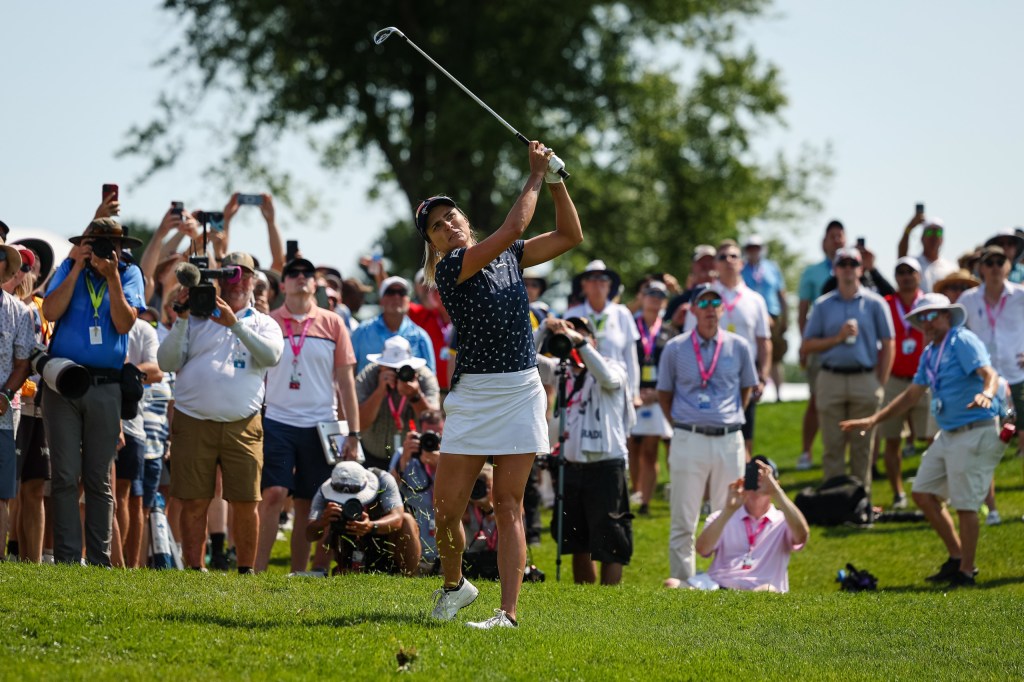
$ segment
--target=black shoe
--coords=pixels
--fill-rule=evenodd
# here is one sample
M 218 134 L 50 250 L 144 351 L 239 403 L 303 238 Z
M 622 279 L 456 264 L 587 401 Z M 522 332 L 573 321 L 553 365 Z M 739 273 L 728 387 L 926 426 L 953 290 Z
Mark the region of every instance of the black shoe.
M 229 570 L 229 563 L 227 557 L 223 554 L 219 554 L 211 557 L 210 566 L 213 570 L 225 571 Z
M 926 581 L 933 582 L 946 582 L 954 579 L 957 574 L 960 574 L 960 566 L 961 560 L 958 558 L 949 558 L 940 568 L 938 572 L 925 578 Z
M 638 509 L 638 515 L 646 517 L 650 515 L 649 506 L 648 504 L 641 504 Z
M 976 587 L 976 582 L 975 575 L 978 573 L 976 568 L 971 575 L 966 574 L 958 570 L 950 581 L 949 588 L 972 587 Z

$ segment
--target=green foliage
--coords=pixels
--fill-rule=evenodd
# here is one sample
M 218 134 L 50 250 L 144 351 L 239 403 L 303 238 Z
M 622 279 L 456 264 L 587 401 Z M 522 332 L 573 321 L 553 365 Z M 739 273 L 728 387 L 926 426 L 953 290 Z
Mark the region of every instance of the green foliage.
M 131 130 L 124 152 L 148 157 L 151 173 L 167 166 L 195 132 L 202 99 L 216 101 L 215 130 L 235 142 L 210 169 L 216 174 L 246 173 L 295 201 L 295 178 L 274 170 L 272 149 L 286 131 L 308 138 L 327 168 L 365 165 L 371 150 L 384 159 L 373 195 L 393 181 L 412 208 L 422 198 L 442 191 L 455 197 L 482 231 L 496 228 L 519 190 L 527 156 L 510 134 L 396 35 L 378 47 L 370 39 L 376 30 L 393 23 L 524 134 L 556 148 L 574 175 L 569 184 L 583 221 L 586 241 L 559 265 L 572 271 L 594 257 L 611 259 L 629 282 L 648 271 L 669 271 L 685 278 L 693 245 L 733 235 L 752 220 L 788 221 L 815 207 L 816 184 L 829 176 L 823 155 L 813 151 L 793 161 L 780 157 L 762 163 L 751 150 L 755 136 L 780 123 L 785 102 L 779 72 L 736 38 L 738 26 L 762 13 L 769 0 L 634 0 L 627 2 L 565 1 L 556 6 L 534 0 L 513 3 L 425 0 L 396 0 L 380 3 L 311 3 L 294 0 L 165 0 L 165 6 L 183 27 L 185 39 L 161 63 L 175 75 L 160 102 L 157 120 Z M 387 227 L 381 242 L 396 271 L 409 272 L 419 265 L 421 250 L 409 220 Z M 544 203 L 534 225 L 551 226 L 551 205 Z

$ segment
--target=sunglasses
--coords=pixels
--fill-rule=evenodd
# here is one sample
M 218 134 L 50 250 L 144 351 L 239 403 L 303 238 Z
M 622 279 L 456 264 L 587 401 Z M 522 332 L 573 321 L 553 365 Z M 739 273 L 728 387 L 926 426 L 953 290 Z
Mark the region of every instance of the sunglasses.
M 740 259 L 740 255 L 735 253 L 724 253 L 722 254 L 718 254 L 716 258 L 719 261 L 736 260 Z
M 836 264 L 837 267 L 858 267 L 861 265 L 860 261 L 853 259 L 840 259 Z
M 285 278 L 296 278 L 300 276 L 307 278 L 313 277 L 315 273 L 313 270 L 303 269 L 294 269 L 285 273 Z
M 584 277 L 584 281 L 611 282 L 611 277 L 604 274 L 598 275 L 591 275 Z
M 344 494 L 356 494 L 362 491 L 365 484 L 340 484 L 332 482 L 331 486 L 334 491 Z
M 935 320 L 939 315 L 939 311 L 929 311 L 918 316 L 918 319 L 923 322 L 931 322 Z
M 384 296 L 403 296 L 407 295 L 407 291 L 403 289 L 390 289 L 390 288 L 384 291 Z
M 1005 264 L 1007 259 L 1001 256 L 997 256 L 995 257 L 987 258 L 982 261 L 983 265 L 991 267 L 1001 267 Z
M 971 288 L 970 286 L 963 284 L 952 284 L 944 286 L 944 290 L 948 291 L 952 291 L 963 292 Z
M 712 298 L 704 298 L 696 302 L 696 307 L 699 309 L 705 309 L 709 307 L 718 308 L 722 306 L 722 299 L 718 297 Z
M 943 237 L 943 230 L 935 228 L 930 228 L 923 231 L 923 237 Z
M 911 268 L 898 268 L 895 272 L 897 276 L 905 276 L 915 274 L 916 271 Z

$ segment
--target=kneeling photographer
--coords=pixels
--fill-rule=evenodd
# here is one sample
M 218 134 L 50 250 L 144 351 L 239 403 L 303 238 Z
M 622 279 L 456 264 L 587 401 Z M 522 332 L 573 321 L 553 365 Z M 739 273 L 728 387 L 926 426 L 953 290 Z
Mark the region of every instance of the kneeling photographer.
M 324 546 L 333 549 L 337 565 L 334 573 L 369 571 L 414 576 L 418 568 L 420 553 L 419 533 L 416 522 L 404 509 L 397 483 L 389 473 L 375 468 L 368 469 L 356 462 L 346 461 L 335 465 L 330 478 L 322 484 L 312 500 L 306 534 L 307 541 L 314 542 L 323 539 Z
M 560 457 L 564 457 L 563 554 L 573 554 L 573 574 L 575 583 L 594 583 L 598 579 L 594 562 L 601 562 L 600 581 L 602 585 L 615 585 L 621 581 L 623 566 L 630 562 L 633 544 L 626 464 L 628 455 L 627 437 L 635 422 L 635 411 L 628 390 L 629 380 L 625 365 L 603 356 L 597 351 L 596 335 L 589 321 L 582 318 L 555 320 L 550 318 L 544 322 L 546 331 L 551 336 L 549 347 L 556 356 L 569 355 L 569 373 L 565 404 L 565 432 Z M 572 354 L 557 351 L 557 345 L 567 346 L 571 342 Z M 557 518 L 552 522 L 552 534 L 557 533 Z
M 445 421 L 440 411 L 429 409 L 419 414 L 419 430 L 408 431 L 401 450 L 392 458 L 391 473 L 396 479 L 407 510 L 412 514 L 418 525 L 421 548 L 420 567 L 423 574 L 440 568 L 436 564 L 438 558 L 435 534 L 436 530 L 433 495 L 433 480 L 440 458 L 440 445 Z

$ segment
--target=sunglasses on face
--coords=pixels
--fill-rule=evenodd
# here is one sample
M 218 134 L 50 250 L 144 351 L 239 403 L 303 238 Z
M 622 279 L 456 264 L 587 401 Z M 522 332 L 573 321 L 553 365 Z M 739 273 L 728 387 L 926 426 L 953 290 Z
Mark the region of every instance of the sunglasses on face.
M 896 270 L 896 276 L 905 276 L 912 275 L 916 272 L 910 268 L 900 268 Z
M 736 260 L 740 259 L 740 255 L 735 253 L 723 253 L 716 256 L 717 260 L 719 261 Z
M 722 299 L 718 297 L 712 298 L 704 298 L 700 300 L 695 304 L 698 309 L 707 309 L 708 307 L 717 308 L 721 307 L 722 303 Z
M 315 274 L 313 270 L 300 269 L 295 270 L 291 270 L 285 273 L 285 278 L 296 278 L 300 276 L 307 278 L 311 277 Z
M 862 264 L 860 262 L 854 259 L 843 259 L 835 263 L 837 267 L 849 267 L 853 268 L 858 267 Z
M 918 316 L 920 321 L 925 322 L 931 322 L 935 320 L 939 315 L 939 311 L 929 311 Z
M 972 288 L 967 285 L 963 284 L 952 284 L 946 286 L 945 289 L 947 291 L 964 292 L 970 288 Z
M 995 257 L 987 258 L 982 261 L 983 265 L 991 267 L 1002 267 L 1005 263 L 1007 259 L 1005 257 L 997 256 Z
M 611 280 L 610 276 L 602 274 L 603 275 L 593 275 L 585 277 L 584 280 L 585 281 L 610 282 Z
M 384 296 L 404 296 L 408 293 L 403 289 L 388 289 L 384 291 Z
M 923 231 L 923 237 L 943 237 L 943 230 L 935 228 L 930 228 Z

